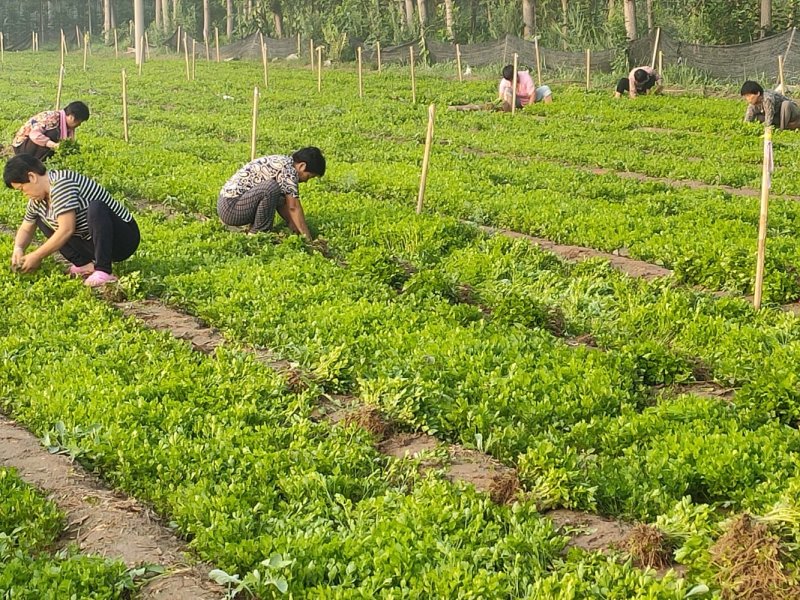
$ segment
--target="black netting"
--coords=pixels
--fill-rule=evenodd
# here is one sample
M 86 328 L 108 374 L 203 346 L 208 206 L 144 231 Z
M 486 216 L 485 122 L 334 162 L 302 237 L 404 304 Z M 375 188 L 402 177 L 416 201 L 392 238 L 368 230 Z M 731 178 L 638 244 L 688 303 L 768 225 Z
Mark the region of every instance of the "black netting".
M 783 54 L 785 61 L 785 78 L 790 80 L 793 66 L 798 72 L 798 76 L 791 78 L 795 80 L 800 78 L 800 49 L 797 44 L 800 40 L 795 40 L 795 28 L 765 39 L 750 43 L 724 46 L 706 46 L 678 41 L 667 32 L 661 32 L 659 46 L 663 54 L 664 64 L 679 64 L 699 70 L 716 79 L 767 79 L 770 83 L 778 80 L 778 56 Z M 632 65 L 651 64 L 656 34 L 655 32 L 630 44 L 629 54 Z
M 222 60 L 242 59 L 249 60 L 261 60 L 261 35 L 257 32 L 237 41 L 220 47 L 220 56 Z M 290 56 L 298 56 L 298 38 L 275 39 L 264 36 L 263 40 L 267 48 L 270 59 L 275 58 L 285 59 Z M 177 31 L 164 42 L 164 46 L 174 51 L 178 48 Z M 194 50 L 198 56 L 205 55 L 205 43 L 198 39 Z M 191 53 L 193 37 L 186 35 L 187 48 Z M 181 34 L 180 52 L 183 52 L 183 34 Z M 210 53 L 214 58 L 216 50 L 212 45 Z M 304 48 L 301 42 L 300 48 L 301 54 Z

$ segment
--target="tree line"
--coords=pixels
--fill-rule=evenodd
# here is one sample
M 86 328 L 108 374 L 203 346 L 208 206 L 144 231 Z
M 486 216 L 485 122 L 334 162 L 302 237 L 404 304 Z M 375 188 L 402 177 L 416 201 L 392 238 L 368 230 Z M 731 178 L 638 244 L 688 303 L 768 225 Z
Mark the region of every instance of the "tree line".
M 29 34 L 34 30 L 40 32 L 40 43 L 54 42 L 58 29 L 74 29 L 75 24 L 94 35 L 125 28 L 134 17 L 135 4 L 140 3 L 151 39 L 170 36 L 178 25 L 195 36 L 212 35 L 215 28 L 230 39 L 259 30 L 272 37 L 303 36 L 333 43 L 345 36 L 352 40 L 390 44 L 410 40 L 421 35 L 462 43 L 480 42 L 510 34 L 531 38 L 537 36 L 545 46 L 579 50 L 586 47 L 617 47 L 659 26 L 687 41 L 711 44 L 727 44 L 751 41 L 796 25 L 800 0 L 0 0 L 0 28 L 7 34 Z

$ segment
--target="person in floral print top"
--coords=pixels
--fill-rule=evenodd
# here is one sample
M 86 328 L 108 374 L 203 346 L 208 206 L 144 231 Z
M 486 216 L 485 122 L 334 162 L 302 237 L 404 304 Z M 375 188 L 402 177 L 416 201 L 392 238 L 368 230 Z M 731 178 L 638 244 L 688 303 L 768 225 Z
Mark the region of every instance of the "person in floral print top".
M 765 91 L 761 85 L 753 81 L 746 81 L 741 88 L 741 94 L 749 104 L 745 114 L 745 122 L 759 121 L 768 126 L 774 126 L 784 130 L 800 128 L 800 109 L 793 101 L 779 93 L 770 90 Z
M 312 240 L 312 235 L 306 223 L 303 209 L 300 203 L 299 184 L 324 175 L 326 168 L 326 161 L 321 151 L 315 147 L 306 147 L 290 155 L 271 155 L 258 158 L 244 165 L 226 182 L 219 194 L 217 205 L 217 212 L 222 222 L 231 226 L 249 226 L 249 233 L 267 232 L 272 229 L 276 212 L 282 217 L 292 231 Z
M 12 142 L 13 151 L 15 155 L 26 154 L 34 156 L 43 162 L 53 155 L 61 140 L 74 138 L 75 129 L 89 119 L 89 109 L 87 105 L 79 101 L 68 104 L 63 110 L 44 111 L 33 116 L 18 130 Z

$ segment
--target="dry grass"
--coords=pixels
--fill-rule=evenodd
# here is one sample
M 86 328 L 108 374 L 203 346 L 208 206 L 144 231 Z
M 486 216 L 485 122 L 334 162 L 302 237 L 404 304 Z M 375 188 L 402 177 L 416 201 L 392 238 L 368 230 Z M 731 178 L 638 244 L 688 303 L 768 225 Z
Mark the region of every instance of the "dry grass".
M 392 429 L 391 425 L 376 407 L 372 406 L 363 405 L 348 413 L 343 422 L 348 425 L 354 424 L 364 429 L 372 434 L 377 441 L 382 441 L 391 433 Z
M 647 524 L 639 524 L 631 530 L 621 544 L 621 548 L 629 553 L 637 566 L 644 568 L 662 569 L 668 567 L 672 562 L 672 549 L 665 536 L 659 529 Z
M 767 524 L 754 521 L 749 515 L 745 514 L 736 520 L 728 530 L 711 548 L 712 562 L 717 571 L 716 577 L 725 600 L 800 600 L 800 586 L 795 578 L 791 577 L 787 572 L 782 561 L 785 555 L 778 538 L 770 532 Z
M 500 504 L 508 504 L 514 501 L 521 491 L 521 487 L 519 479 L 515 470 L 503 470 L 495 476 L 491 484 L 490 491 L 490 496 L 493 502 Z

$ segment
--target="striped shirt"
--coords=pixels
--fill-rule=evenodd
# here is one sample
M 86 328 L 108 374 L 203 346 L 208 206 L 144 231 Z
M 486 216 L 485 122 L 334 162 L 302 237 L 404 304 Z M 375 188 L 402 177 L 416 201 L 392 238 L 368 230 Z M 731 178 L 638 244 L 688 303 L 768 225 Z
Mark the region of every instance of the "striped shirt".
M 76 229 L 74 234 L 84 239 L 91 239 L 88 223 L 88 207 L 94 200 L 99 200 L 105 203 L 111 211 L 127 223 L 133 219 L 131 213 L 117 201 L 102 187 L 91 179 L 81 174 L 67 170 L 48 171 L 48 176 L 50 183 L 50 191 L 49 202 L 45 200 L 37 201 L 29 200 L 23 220 L 30 222 L 36 222 L 38 218 L 54 230 L 58 230 L 58 216 L 70 212 L 75 212 Z
M 284 195 L 299 198 L 299 181 L 292 157 L 287 155 L 271 155 L 258 158 L 248 163 L 241 168 L 226 182 L 221 191 L 221 196 L 228 198 L 236 198 L 249 191 L 254 187 L 267 181 L 273 180 L 277 183 L 279 188 Z

